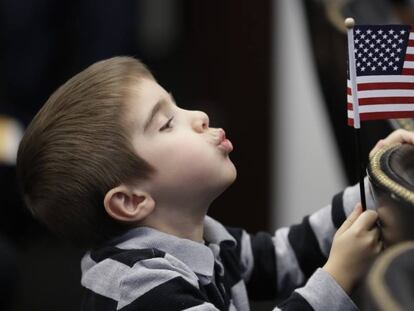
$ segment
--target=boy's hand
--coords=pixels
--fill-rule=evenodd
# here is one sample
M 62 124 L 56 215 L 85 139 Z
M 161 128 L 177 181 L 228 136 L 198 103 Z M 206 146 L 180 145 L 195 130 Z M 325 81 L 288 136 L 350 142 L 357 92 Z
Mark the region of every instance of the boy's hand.
M 362 277 L 368 268 L 369 263 L 382 249 L 382 243 L 380 240 L 380 232 L 376 225 L 377 215 L 376 211 L 368 210 L 362 213 L 362 207 L 359 202 L 353 211 L 338 230 L 335 235 L 328 260 L 323 269 L 329 273 L 345 291 L 349 294 L 357 281 Z
M 394 131 L 390 134 L 384 139 L 378 141 L 374 148 L 372 149 L 370 153 L 370 157 L 371 157 L 381 148 L 387 145 L 401 143 L 408 143 L 414 145 L 414 132 L 401 129 L 399 129 Z

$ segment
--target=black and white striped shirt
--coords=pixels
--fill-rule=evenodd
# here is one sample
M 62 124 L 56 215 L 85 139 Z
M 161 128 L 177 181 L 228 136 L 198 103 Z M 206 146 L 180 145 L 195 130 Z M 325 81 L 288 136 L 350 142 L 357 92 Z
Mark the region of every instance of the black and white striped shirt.
M 207 215 L 204 225 L 204 244 L 180 238 L 146 227 L 139 227 L 114 240 L 105 247 L 88 252 L 82 260 L 82 285 L 85 291 L 82 310 L 192 310 L 196 311 L 229 310 L 249 310 L 249 300 L 288 298 L 274 310 L 357 310 L 356 306 L 330 275 L 319 268 L 325 263 L 335 231 L 342 223 L 353 208 L 359 197 L 359 186 L 354 186 L 335 196 L 332 204 L 303 219 L 301 224 L 279 229 L 272 235 L 262 232 L 252 235 L 241 229 L 225 227 Z M 368 204 L 372 200 L 368 194 Z

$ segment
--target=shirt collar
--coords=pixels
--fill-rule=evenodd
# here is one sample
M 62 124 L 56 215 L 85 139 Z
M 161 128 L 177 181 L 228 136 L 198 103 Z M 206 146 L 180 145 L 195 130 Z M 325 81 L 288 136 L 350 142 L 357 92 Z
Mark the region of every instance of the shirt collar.
M 149 227 L 138 227 L 128 231 L 123 235 L 113 240 L 111 244 L 115 245 L 121 249 L 144 248 L 155 248 L 165 252 L 175 257 L 191 268 L 195 273 L 211 277 L 214 273 L 214 265 L 215 257 L 211 249 L 202 243 L 170 235 Z M 219 245 L 224 241 L 230 241 L 231 245 L 236 245 L 236 241 L 220 223 L 206 215 L 204 222 L 204 239 L 209 245 L 214 244 Z

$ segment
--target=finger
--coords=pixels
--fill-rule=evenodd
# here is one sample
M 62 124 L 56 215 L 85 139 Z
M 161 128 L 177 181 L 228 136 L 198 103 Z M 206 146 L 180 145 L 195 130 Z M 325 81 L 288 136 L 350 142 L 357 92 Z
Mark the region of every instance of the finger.
M 403 129 L 399 129 L 393 132 L 384 139 L 379 141 L 371 151 L 369 156 L 371 157 L 381 148 L 387 145 L 399 143 L 406 143 L 414 145 L 414 132 L 405 130 Z
M 381 243 L 380 236 L 380 232 L 378 228 L 374 228 L 376 229 L 372 229 L 365 233 L 365 236 L 366 240 L 370 246 L 374 249 L 376 248 L 379 243 Z
M 388 145 L 388 144 L 403 143 L 407 143 L 414 144 L 414 132 L 409 131 L 401 129 L 398 129 L 392 133 L 384 139 L 384 143 Z
M 357 203 L 354 209 L 351 213 L 343 223 L 337 231 L 339 234 L 346 231 L 348 228 L 352 226 L 352 225 L 361 214 L 362 212 L 362 207 L 361 203 Z
M 385 143 L 384 140 L 379 140 L 372 150 L 371 151 L 369 155 L 369 157 L 373 157 L 378 150 L 379 150 L 386 145 L 386 141 Z
M 370 230 L 375 226 L 376 226 L 376 222 L 378 218 L 378 213 L 372 210 L 367 210 L 362 213 L 354 223 L 353 226 L 355 230 L 365 230 L 369 231 Z
M 382 241 L 379 241 L 378 245 L 376 247 L 375 251 L 377 254 L 383 251 L 384 249 L 384 245 Z

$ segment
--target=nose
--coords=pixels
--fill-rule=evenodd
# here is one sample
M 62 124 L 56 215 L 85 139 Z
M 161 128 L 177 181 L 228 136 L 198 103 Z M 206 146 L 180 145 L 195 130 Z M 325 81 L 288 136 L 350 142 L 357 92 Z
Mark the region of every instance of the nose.
M 193 116 L 192 125 L 194 130 L 200 133 L 204 132 L 206 130 L 209 128 L 209 118 L 207 114 L 201 111 L 193 111 Z

